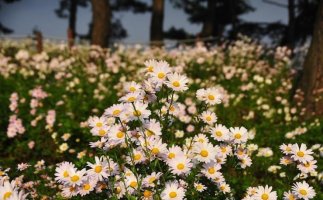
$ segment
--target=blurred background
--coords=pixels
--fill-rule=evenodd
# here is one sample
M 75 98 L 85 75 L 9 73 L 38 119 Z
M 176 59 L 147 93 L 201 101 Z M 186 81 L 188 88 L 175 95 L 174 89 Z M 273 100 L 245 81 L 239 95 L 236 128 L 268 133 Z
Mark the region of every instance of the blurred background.
M 71 39 L 75 42 L 90 42 L 105 46 L 115 42 L 146 44 L 150 42 L 173 41 L 190 41 L 196 39 L 203 39 L 211 42 L 217 39 L 235 39 L 240 33 L 273 45 L 286 45 L 291 48 L 306 44 L 313 31 L 314 22 L 319 0 L 53 0 L 49 1 L 37 0 L 0 0 L 0 25 L 1 37 L 22 38 L 28 36 L 32 36 L 35 31 L 41 32 L 44 38 L 60 41 Z M 96 32 L 96 39 L 92 38 Z

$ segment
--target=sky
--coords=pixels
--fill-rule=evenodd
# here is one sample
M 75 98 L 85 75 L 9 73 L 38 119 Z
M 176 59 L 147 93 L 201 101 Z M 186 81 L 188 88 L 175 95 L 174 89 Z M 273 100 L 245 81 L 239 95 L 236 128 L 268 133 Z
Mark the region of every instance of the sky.
M 8 36 L 15 37 L 22 37 L 31 35 L 33 28 L 36 28 L 42 31 L 44 37 L 53 39 L 64 40 L 66 37 L 66 32 L 68 23 L 68 19 L 62 19 L 57 17 L 53 9 L 59 8 L 59 0 L 22 0 L 11 4 L 1 4 L 0 13 L 0 22 L 14 30 L 14 33 Z M 149 41 L 150 13 L 142 14 L 134 14 L 130 12 L 123 12 L 115 14 L 121 21 L 128 33 L 128 37 L 123 40 L 125 42 L 145 42 Z M 255 11 L 239 16 L 243 19 L 252 22 L 275 22 L 279 21 L 286 24 L 288 17 L 287 9 L 268 4 L 261 0 L 248 0 L 255 9 Z M 168 30 L 170 27 L 183 28 L 190 33 L 198 33 L 201 28 L 201 24 L 192 24 L 188 21 L 188 17 L 182 10 L 174 9 L 170 2 L 166 0 L 165 7 L 164 30 Z M 92 15 L 90 5 L 86 8 L 78 7 L 77 20 L 77 33 L 82 34 L 86 34 L 88 31 L 88 26 L 91 20 Z M 274 0 L 274 1 L 287 4 L 287 0 Z M 150 2 L 153 0 L 144 0 Z

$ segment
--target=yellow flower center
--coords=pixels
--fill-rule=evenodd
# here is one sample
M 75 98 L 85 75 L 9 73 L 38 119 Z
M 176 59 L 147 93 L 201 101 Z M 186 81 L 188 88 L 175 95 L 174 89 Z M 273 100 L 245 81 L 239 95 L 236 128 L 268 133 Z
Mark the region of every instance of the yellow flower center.
M 226 147 L 222 147 L 220 148 L 222 153 L 225 153 L 226 151 Z
M 130 186 L 134 188 L 137 187 L 137 182 L 136 181 L 132 181 L 130 184 Z
M 179 87 L 180 85 L 181 84 L 177 81 L 175 81 L 171 84 L 175 87 Z
M 90 190 L 91 187 L 90 184 L 86 183 L 88 184 L 84 184 L 83 189 L 86 190 Z
M 132 86 L 128 89 L 132 92 L 135 92 L 136 90 L 136 88 Z
M 102 127 L 104 125 L 100 122 L 97 122 L 96 125 L 98 127 Z
M 66 171 L 65 170 L 63 174 L 64 178 L 67 178 L 69 175 L 70 174 Z
M 99 133 L 100 136 L 104 136 L 106 133 L 107 132 L 103 129 L 100 129 L 98 133 Z
M 305 164 L 303 165 L 308 168 L 309 167 L 312 165 L 308 162 Z
M 154 71 L 154 67 L 153 66 L 149 66 L 147 69 L 148 72 L 153 72 Z
M 165 73 L 159 72 L 161 73 L 157 73 L 159 74 L 157 75 L 159 79 L 163 79 L 165 77 Z
M 112 114 L 115 116 L 119 115 L 121 111 L 119 109 L 115 109 L 117 110 L 114 110 Z
M 199 138 L 198 141 L 198 142 L 203 143 L 204 143 L 204 139 L 203 138 Z
M 141 116 L 142 113 L 140 112 L 142 111 L 136 110 L 133 112 L 133 115 L 137 117 Z
M 221 137 L 222 136 L 222 132 L 220 131 L 216 131 L 215 134 L 216 136 Z
M 156 155 L 157 154 L 160 152 L 158 148 L 154 147 L 156 148 L 154 148 L 151 150 L 152 154 Z
M 216 98 L 212 95 L 208 95 L 208 99 L 210 100 L 214 100 Z
M 196 189 L 198 190 L 202 190 L 203 188 L 203 186 L 201 185 L 197 185 Z
M 307 191 L 303 189 L 302 189 L 298 191 L 300 192 L 299 193 L 303 195 L 307 195 Z
M 144 195 L 145 198 L 148 198 L 152 196 L 152 192 L 148 190 L 145 190 L 143 195 Z
M 221 185 L 220 188 L 220 190 L 223 190 L 221 191 L 225 190 L 225 186 L 223 185 Z
M 96 173 L 100 173 L 102 171 L 102 167 L 103 166 L 99 165 L 95 167 L 94 170 Z
M 156 179 L 156 177 L 150 177 L 148 181 L 151 185 Z
M 234 139 L 240 139 L 241 138 L 241 134 L 240 133 L 236 133 L 234 137 L 236 138 Z
M 174 112 L 175 111 L 175 107 L 171 105 L 169 109 L 170 109 L 170 111 Z
M 184 169 L 185 165 L 184 167 L 184 164 L 180 163 L 177 165 L 177 169 L 180 170 Z
M 151 136 L 154 135 L 154 132 L 150 130 L 146 130 L 146 132 L 147 136 Z
M 207 121 L 211 121 L 212 120 L 211 116 L 207 116 L 206 119 Z
M 124 137 L 124 133 L 120 131 L 120 132 L 117 133 L 117 137 L 119 138 L 123 138 Z
M 207 157 L 208 155 L 208 151 L 204 150 L 203 149 L 200 153 L 201 156 L 203 157 Z
M 122 190 L 121 191 L 121 187 L 117 187 L 115 190 L 116 194 L 120 194 Z
M 80 179 L 78 175 L 75 175 L 71 177 L 71 181 L 74 182 L 76 182 Z
M 304 157 L 305 153 L 304 155 L 304 152 L 300 151 L 298 153 L 297 151 L 297 156 L 302 157 Z
M 173 153 L 169 153 L 168 156 L 169 159 L 171 159 L 175 158 L 175 154 Z
M 141 154 L 137 154 L 134 156 L 134 160 L 138 161 L 139 160 L 141 159 Z
M 268 194 L 262 194 L 261 199 L 264 200 L 268 200 L 269 196 Z
M 12 194 L 13 193 L 9 191 L 9 192 L 4 193 L 3 198 L 5 200 L 11 196 Z
M 210 174 L 214 174 L 215 172 L 215 171 L 214 167 L 210 167 L 208 170 L 208 171 Z
M 129 97 L 128 100 L 128 102 L 133 102 L 137 99 L 134 97 Z
M 169 197 L 172 198 L 173 198 L 177 197 L 177 193 L 173 191 L 169 193 Z

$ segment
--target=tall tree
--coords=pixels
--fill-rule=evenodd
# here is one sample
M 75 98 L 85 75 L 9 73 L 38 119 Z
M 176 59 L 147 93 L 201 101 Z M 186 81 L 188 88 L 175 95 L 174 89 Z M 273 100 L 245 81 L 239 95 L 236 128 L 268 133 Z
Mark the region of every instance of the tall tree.
M 237 32 L 237 28 L 243 21 L 237 16 L 254 10 L 247 1 L 243 0 L 170 0 L 175 6 L 176 8 L 183 9 L 188 16 L 189 21 L 193 23 L 202 24 L 202 28 L 199 35 L 203 37 L 213 36 L 217 37 L 230 36 L 233 34 L 230 32 Z M 231 25 L 229 32 L 225 33 L 226 27 L 229 25 Z
M 207 4 L 206 15 L 203 20 L 202 30 L 201 31 L 200 36 L 203 37 L 209 37 L 213 35 L 214 27 L 213 19 L 214 19 L 215 14 L 216 10 L 215 7 L 216 9 L 215 3 L 216 5 L 216 1 L 212 0 L 207 0 Z
M 322 54 L 323 50 L 323 1 L 321 0 L 318 9 L 315 22 L 312 40 L 304 63 L 303 72 L 299 86 L 299 88 L 302 92 L 304 96 L 303 103 L 306 110 L 305 117 L 307 118 L 313 115 L 317 115 L 322 116 L 323 114 L 323 58 Z
M 163 30 L 164 12 L 164 0 L 153 0 L 152 10 L 152 14 L 150 28 L 150 40 L 152 43 L 152 45 L 158 45 L 158 46 L 162 45 L 163 35 Z
M 93 28 L 92 27 L 91 43 L 95 45 L 98 45 L 102 47 L 106 47 L 108 45 L 111 26 L 111 11 L 110 4 L 109 0 L 92 0 Z
M 56 9 L 55 10 L 56 15 L 60 18 L 68 18 L 68 23 L 67 34 L 69 46 L 72 46 L 74 43 L 75 38 L 77 35 L 76 27 L 77 17 L 77 11 L 78 6 L 85 7 L 89 6 L 88 5 L 89 0 L 60 0 L 59 7 Z

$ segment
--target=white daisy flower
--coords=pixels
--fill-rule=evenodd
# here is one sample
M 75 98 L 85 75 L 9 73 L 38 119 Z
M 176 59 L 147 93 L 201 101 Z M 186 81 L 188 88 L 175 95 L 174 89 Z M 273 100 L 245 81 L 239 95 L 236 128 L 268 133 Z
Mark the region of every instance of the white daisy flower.
M 188 85 L 188 79 L 187 77 L 183 75 L 179 75 L 178 73 L 175 73 L 167 75 L 168 81 L 165 82 L 167 86 L 175 91 L 184 91 L 188 89 L 187 83 Z
M 109 130 L 109 132 L 108 137 L 117 144 L 120 144 L 125 142 L 126 133 L 123 129 L 121 125 L 113 125 Z
M 166 151 L 164 155 L 164 158 L 166 161 L 170 160 L 178 158 L 176 157 L 184 156 L 184 152 L 182 151 L 181 147 L 177 146 L 173 146 L 171 147 Z
M 217 141 L 226 141 L 230 139 L 230 134 L 229 129 L 227 129 L 224 125 L 220 124 L 215 125 L 217 126 L 211 128 L 210 130 L 211 136 L 212 137 Z
M 107 160 L 102 155 L 100 158 L 96 156 L 95 157 L 95 163 L 91 164 L 93 163 L 88 162 L 87 165 L 92 169 L 90 169 L 87 171 L 88 175 L 89 175 L 100 181 L 102 181 L 105 179 L 103 178 L 108 178 L 108 174 L 107 171 L 109 168 L 109 166 Z
M 168 63 L 164 61 L 160 61 L 154 69 L 154 70 L 151 74 L 152 77 L 154 81 L 157 81 L 158 83 L 162 83 L 166 80 L 167 76 L 171 71 L 171 69 L 168 64 Z
M 209 140 L 207 136 L 203 134 L 199 134 L 195 136 L 193 140 L 195 144 L 196 143 L 209 143 Z
M 240 163 L 239 163 L 241 167 L 241 168 L 245 169 L 244 168 L 251 166 L 252 162 L 251 158 L 247 155 L 244 156 L 240 158 L 238 159 L 240 159 Z
M 147 73 L 151 73 L 154 72 L 154 68 L 158 65 L 158 61 L 154 60 L 155 59 L 151 59 L 144 62 L 144 63 L 146 67 L 146 71 Z
M 167 150 L 167 145 L 164 143 L 163 143 L 161 138 L 155 138 L 151 140 L 150 139 L 148 146 L 148 147 L 150 150 L 151 155 L 154 156 L 159 156 L 164 154 Z
M 133 81 L 131 82 L 126 82 L 124 86 L 124 88 L 125 92 L 130 93 L 137 92 L 141 90 L 141 85 Z
M 168 160 L 168 164 L 171 169 L 171 172 L 176 175 L 180 175 L 184 174 L 185 175 L 189 173 L 190 173 L 191 168 L 193 165 L 190 159 L 184 156 L 180 156 L 182 157 L 178 157 L 175 159 Z
M 204 185 L 200 183 L 197 182 L 195 183 L 194 184 L 195 189 L 199 192 L 202 192 L 206 189 L 208 188 Z
M 200 117 L 203 121 L 204 122 L 210 125 L 211 125 L 217 121 L 217 117 L 214 112 L 208 111 L 204 111 L 200 116 Z
M 203 169 L 202 167 L 201 173 L 205 175 L 206 177 L 210 179 L 214 179 L 217 175 L 217 174 L 221 168 L 221 166 L 215 162 L 213 161 L 211 161 L 211 162 L 203 164 Z
M 277 198 L 277 193 L 276 191 L 272 191 L 272 187 L 270 187 L 266 185 L 265 187 L 261 186 L 258 187 L 255 196 L 254 194 L 254 199 L 257 200 L 276 200 Z
M 309 184 L 304 181 L 302 182 L 296 182 L 292 187 L 292 191 L 295 196 L 301 199 L 308 200 L 308 199 L 312 199 L 316 194 L 313 188 L 314 187 L 309 186 Z
M 248 137 L 247 129 L 243 127 L 236 127 L 234 128 L 230 128 L 231 136 L 231 138 L 235 144 L 239 144 L 244 143 L 247 141 Z
M 92 128 L 90 132 L 91 132 L 93 136 L 106 137 L 108 133 L 109 127 L 105 125 L 104 126 L 98 127 L 96 127 Z
M 3 200 L 13 200 L 15 199 L 14 196 L 17 196 L 17 188 L 15 187 L 15 183 L 13 180 L 11 183 L 7 180 L 3 182 L 4 183 L 0 185 L 0 199 Z
M 317 167 L 316 163 L 318 162 L 315 160 L 310 160 L 312 161 L 308 161 L 305 163 L 301 163 L 297 165 L 297 168 L 303 173 L 310 173 L 314 171 L 315 171 L 315 170 Z
M 147 137 L 153 136 L 155 136 L 153 135 L 158 136 L 162 135 L 162 129 L 160 123 L 154 119 L 151 120 L 147 122 L 147 121 L 144 123 L 145 133 Z
M 55 172 L 55 178 L 56 176 L 55 180 L 61 183 L 67 182 L 70 176 L 70 173 L 71 169 L 76 170 L 78 169 L 76 169 L 74 164 L 69 162 L 63 162 L 59 164 L 58 165 L 55 170 L 56 174 Z
M 206 103 L 211 105 L 220 104 L 222 100 L 223 96 L 217 88 L 209 88 L 205 90 L 204 89 L 204 93 L 202 97 L 202 98 Z
M 155 184 L 159 179 L 162 175 L 162 173 L 161 172 L 155 173 L 157 172 L 153 172 L 153 173 L 144 178 L 142 184 L 145 187 L 155 187 Z
M 107 121 L 105 117 L 101 117 L 93 116 L 95 117 L 90 117 L 88 121 L 89 122 L 89 126 L 93 128 L 100 128 L 104 126 L 107 126 Z
M 117 182 L 116 184 L 115 182 L 114 189 L 114 194 L 116 194 L 117 198 L 120 199 L 126 194 L 126 189 L 123 182 Z
M 287 155 L 292 154 L 292 144 L 289 144 L 285 145 L 287 144 L 282 144 L 281 146 L 280 144 L 280 149 L 283 153 Z
M 231 190 L 230 186 L 226 183 L 222 182 L 223 183 L 219 183 L 218 186 L 219 190 L 224 193 L 224 194 L 232 192 L 231 191 Z
M 286 192 L 284 192 L 283 200 L 295 200 L 298 198 L 290 191 Z
M 211 161 L 211 160 L 215 160 L 216 149 L 215 148 L 211 143 L 195 143 L 192 150 L 195 155 L 195 159 L 199 160 L 198 161 L 207 163 Z
M 146 159 L 146 158 L 143 151 L 140 149 L 133 149 L 133 156 L 132 160 L 133 160 L 135 164 L 141 163 L 145 161 Z M 128 160 L 130 163 L 131 161 L 130 156 Z
M 138 101 L 140 101 L 144 99 L 144 94 L 141 92 L 132 92 L 134 93 L 129 93 L 120 98 L 119 101 L 127 103 L 132 103 Z
M 115 104 L 105 110 L 104 115 L 110 117 L 119 117 L 122 112 L 123 112 L 125 108 L 124 109 L 124 104 Z
M 174 182 L 170 182 L 172 183 L 167 183 L 164 190 L 163 190 L 161 194 L 161 198 L 164 200 L 183 200 L 185 196 L 185 192 L 184 188 L 180 187 L 179 187 L 178 183 Z
M 73 168 L 72 167 L 69 171 L 69 176 L 68 181 L 69 185 L 74 186 L 78 185 L 77 186 L 81 185 L 84 180 L 85 175 L 86 171 L 85 169 L 80 170 L 76 170 Z
M 130 120 L 135 120 L 140 119 L 142 122 L 145 119 L 149 118 L 151 111 L 146 108 L 148 108 L 148 104 L 144 104 L 139 102 L 135 102 L 133 105 L 129 105 L 131 106 L 129 110 L 130 110 Z
M 88 194 L 95 189 L 95 187 L 97 183 L 97 179 L 95 179 L 88 177 L 81 185 L 79 190 L 79 194 L 82 196 L 84 196 Z
M 310 155 L 313 154 L 313 153 L 311 149 L 307 149 L 306 145 L 305 144 L 301 144 L 300 148 L 297 143 L 292 146 L 292 155 L 291 157 L 295 160 L 300 162 L 305 163 L 314 159 L 313 156 Z

